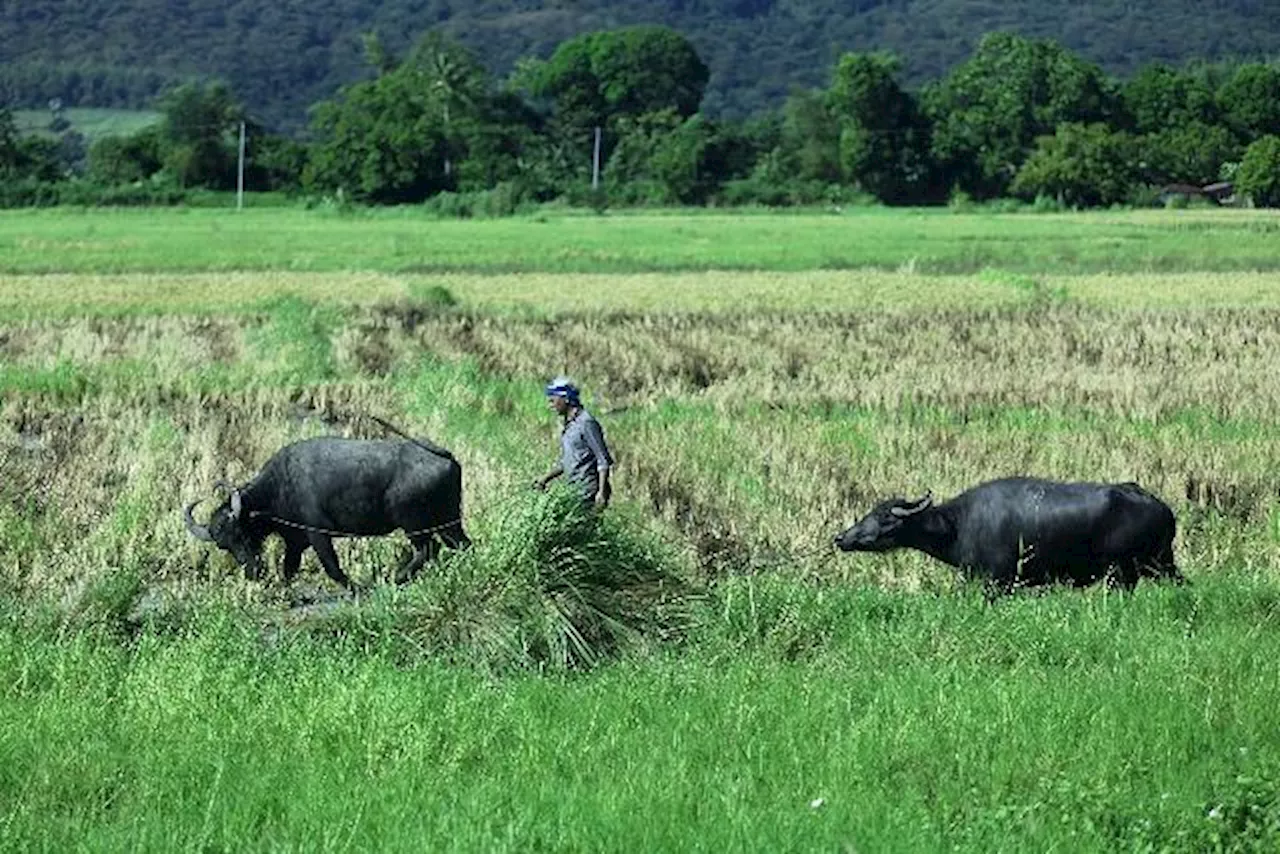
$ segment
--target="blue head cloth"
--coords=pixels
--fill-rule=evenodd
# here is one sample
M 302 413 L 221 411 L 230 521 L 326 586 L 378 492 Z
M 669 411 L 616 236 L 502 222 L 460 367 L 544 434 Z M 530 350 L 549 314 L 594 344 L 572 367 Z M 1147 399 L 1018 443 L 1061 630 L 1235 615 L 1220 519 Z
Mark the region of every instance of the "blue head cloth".
M 563 397 L 571 406 L 580 406 L 580 400 L 579 389 L 569 378 L 561 376 L 554 379 L 545 387 L 545 395 L 549 397 Z

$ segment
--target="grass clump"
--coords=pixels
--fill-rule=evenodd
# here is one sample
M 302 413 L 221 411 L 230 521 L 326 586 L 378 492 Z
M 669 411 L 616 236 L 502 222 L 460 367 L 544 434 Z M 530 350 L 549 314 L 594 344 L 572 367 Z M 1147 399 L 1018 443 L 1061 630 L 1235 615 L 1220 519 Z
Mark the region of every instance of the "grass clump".
M 613 510 L 598 514 L 567 491 L 513 496 L 493 509 L 489 529 L 478 531 L 473 547 L 464 553 L 447 553 L 407 588 L 379 587 L 368 597 L 294 623 L 302 632 L 354 639 L 365 648 L 385 651 L 402 661 L 429 658 L 474 665 L 491 672 L 585 670 L 629 652 L 641 652 L 684 637 L 693 620 L 699 595 L 685 580 L 678 556 L 629 514 Z
M 672 553 L 643 533 L 635 520 L 612 511 L 602 514 L 583 504 L 576 495 L 566 490 L 512 500 L 509 511 L 502 513 L 487 545 L 474 556 L 487 564 L 487 575 L 503 581 L 499 595 L 500 609 L 518 628 L 517 637 L 522 657 L 540 668 L 571 669 L 590 667 L 634 645 L 673 640 L 683 635 L 689 624 L 691 590 L 681 579 Z

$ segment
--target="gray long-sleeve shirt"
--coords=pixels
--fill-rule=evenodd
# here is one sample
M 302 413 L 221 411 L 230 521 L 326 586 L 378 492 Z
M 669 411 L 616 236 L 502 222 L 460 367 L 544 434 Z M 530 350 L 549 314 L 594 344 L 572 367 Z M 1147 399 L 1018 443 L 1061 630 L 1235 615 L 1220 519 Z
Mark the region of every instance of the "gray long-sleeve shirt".
M 600 471 L 609 469 L 613 463 L 601 426 L 595 418 L 584 409 L 580 409 L 575 416 L 564 425 L 561 437 L 561 466 L 568 481 L 578 487 L 586 498 L 593 499 L 599 489 Z

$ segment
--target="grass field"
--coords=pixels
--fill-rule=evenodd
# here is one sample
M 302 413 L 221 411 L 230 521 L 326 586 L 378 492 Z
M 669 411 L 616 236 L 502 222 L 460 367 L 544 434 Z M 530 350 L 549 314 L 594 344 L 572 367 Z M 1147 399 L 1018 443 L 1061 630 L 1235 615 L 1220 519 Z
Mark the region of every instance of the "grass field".
M 7 849 L 524 850 L 1266 851 L 1280 843 L 1280 497 L 1275 462 L 1280 456 L 1280 289 L 1269 216 L 1239 211 L 1013 216 L 877 211 L 829 215 L 548 216 L 547 221 L 429 222 L 402 211 L 367 215 L 279 210 L 240 217 L 209 212 L 27 213 L 0 216 L 0 686 L 0 846 Z M 179 511 L 223 477 L 243 481 L 284 441 L 314 434 L 382 435 L 362 414 L 381 415 L 450 446 L 465 466 L 467 524 L 478 545 L 397 588 L 384 582 L 401 549 L 394 539 L 340 543 L 343 563 L 368 592 L 341 598 L 308 555 L 300 581 L 254 583 L 186 534 Z M 830 537 L 883 496 L 932 490 L 942 498 L 984 479 L 1018 472 L 1070 479 L 1137 480 L 1167 500 L 1180 518 L 1177 554 L 1190 586 L 1025 593 L 992 603 L 921 554 L 836 555 Z M 618 456 L 618 503 L 597 528 L 526 488 L 553 460 L 557 430 L 539 394 L 547 376 L 566 371 L 580 378 Z
M 633 273 L 650 271 L 759 270 L 787 271 L 873 269 L 931 273 L 974 272 L 989 267 L 1036 275 L 1089 272 L 1274 271 L 1280 268 L 1280 216 L 1274 211 L 1140 211 L 1081 214 L 955 214 L 945 210 L 851 209 L 841 213 L 611 213 L 607 216 L 548 211 L 529 217 L 489 221 L 433 220 L 409 208 L 388 211 L 222 210 L 185 209 L 169 212 L 116 210 L 78 214 L 32 210 L 0 212 L 0 273 L 285 270 L 300 271 Z

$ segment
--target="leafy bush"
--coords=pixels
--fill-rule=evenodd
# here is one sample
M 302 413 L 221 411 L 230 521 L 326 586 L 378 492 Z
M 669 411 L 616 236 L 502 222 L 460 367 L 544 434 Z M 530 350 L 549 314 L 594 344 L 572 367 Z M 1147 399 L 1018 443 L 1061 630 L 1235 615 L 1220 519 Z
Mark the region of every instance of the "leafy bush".
M 106 185 L 84 180 L 72 180 L 55 183 L 29 178 L 10 182 L 0 182 L 0 208 L 49 207 L 61 205 L 93 207 L 171 206 L 185 203 L 188 199 L 187 192 L 167 181 L 149 181 L 123 185 Z
M 717 205 L 732 206 L 799 207 L 820 205 L 859 206 L 869 206 L 879 204 L 875 197 L 855 188 L 817 180 L 794 179 L 778 181 L 757 174 L 747 178 L 726 182 L 716 199 Z
M 446 191 L 438 193 L 424 201 L 421 207 L 429 215 L 442 219 L 496 218 L 511 216 L 531 210 L 534 204 L 525 190 L 516 182 L 503 182 L 491 189 L 467 192 Z
M 1236 173 L 1236 192 L 1251 198 L 1257 207 L 1280 207 L 1280 136 L 1270 135 L 1257 140 L 1248 147 Z
M 1113 132 L 1104 124 L 1065 123 L 1059 126 L 1055 135 L 1038 138 L 1036 149 L 1019 170 L 1009 189 L 1023 198 L 1032 198 L 1049 197 L 1071 206 L 1089 206 L 1108 205 L 1124 201 L 1138 176 L 1137 153 L 1132 137 L 1122 132 Z

